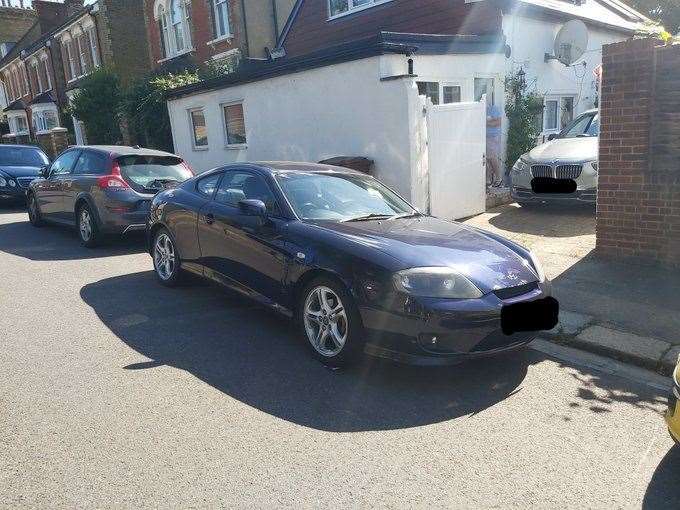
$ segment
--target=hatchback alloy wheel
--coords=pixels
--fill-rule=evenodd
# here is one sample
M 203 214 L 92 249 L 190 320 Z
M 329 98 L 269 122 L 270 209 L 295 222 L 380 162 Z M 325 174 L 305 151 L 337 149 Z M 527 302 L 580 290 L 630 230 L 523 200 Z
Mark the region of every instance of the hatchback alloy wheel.
M 40 226 L 42 222 L 41 219 L 39 209 L 38 211 L 37 201 L 34 195 L 30 194 L 28 198 L 28 211 L 29 219 L 30 223 L 34 226 Z
M 304 324 L 308 339 L 313 348 L 321 355 L 328 358 L 336 356 L 342 351 L 347 341 L 349 330 L 348 316 L 344 304 L 336 292 L 325 286 L 317 286 L 309 293 L 304 306 Z
M 154 260 L 157 274 L 162 281 L 169 281 L 175 273 L 176 265 L 176 254 L 174 244 L 170 238 L 166 233 L 162 233 L 157 236 L 154 248 Z
M 81 209 L 79 217 L 79 229 L 81 237 L 84 243 L 88 243 L 92 238 L 93 229 L 92 224 L 92 219 L 90 213 L 88 209 L 84 207 Z

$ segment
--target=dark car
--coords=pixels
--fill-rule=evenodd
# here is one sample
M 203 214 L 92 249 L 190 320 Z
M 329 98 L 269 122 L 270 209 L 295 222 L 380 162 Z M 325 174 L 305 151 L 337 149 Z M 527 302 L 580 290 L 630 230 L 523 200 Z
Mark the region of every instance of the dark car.
M 258 163 L 229 165 L 188 180 L 176 189 L 159 193 L 152 202 L 148 228 L 149 249 L 159 281 L 166 286 L 175 285 L 185 272 L 208 277 L 295 319 L 316 356 L 328 364 L 340 364 L 362 351 L 398 361 L 421 364 L 445 364 L 519 348 L 533 340 L 539 330 L 553 328 L 557 322 L 558 304 L 550 295 L 550 285 L 533 254 L 505 238 L 456 223 L 421 214 L 394 192 L 370 176 L 338 167 L 299 163 Z
M 193 176 L 193 172 L 181 158 L 170 153 L 134 147 L 112 146 L 76 146 L 65 151 L 44 171 L 44 177 L 32 183 L 27 195 L 30 222 L 36 227 L 48 222 L 76 226 L 83 246 L 95 247 L 105 234 L 120 234 L 144 230 L 151 200 L 158 192 L 178 185 Z
M 25 200 L 27 190 L 31 182 L 40 176 L 43 168 L 49 164 L 49 159 L 39 147 L 19 145 L 6 145 L 0 144 L 0 201 L 7 202 L 17 202 Z

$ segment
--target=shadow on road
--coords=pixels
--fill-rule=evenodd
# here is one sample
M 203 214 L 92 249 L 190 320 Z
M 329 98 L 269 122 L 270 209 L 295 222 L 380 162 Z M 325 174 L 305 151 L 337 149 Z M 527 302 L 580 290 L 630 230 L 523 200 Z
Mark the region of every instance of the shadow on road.
M 680 506 L 680 446 L 676 445 L 667 453 L 655 471 L 644 497 L 642 508 L 646 510 L 677 510 Z
M 0 215 L 7 214 L 11 214 L 26 213 L 26 209 L 25 204 L 18 202 L 0 202 Z
M 532 351 L 442 369 L 407 367 L 367 358 L 351 369 L 333 371 L 324 367 L 311 357 L 288 321 L 223 290 L 209 285 L 168 289 L 157 284 L 152 271 L 107 279 L 82 287 L 81 296 L 113 333 L 129 346 L 151 360 L 123 367 L 132 370 L 152 369 L 162 364 L 185 370 L 218 390 L 255 408 L 287 421 L 320 430 L 344 432 L 397 429 L 426 425 L 480 412 L 518 392 L 529 365 L 543 360 L 540 354 Z
M 495 210 L 498 214 L 489 219 L 489 223 L 499 229 L 510 232 L 551 237 L 568 237 L 595 234 L 595 219 L 594 208 L 584 205 L 539 204 L 528 207 L 519 207 L 515 205 L 504 206 Z
M 0 251 L 35 261 L 56 261 L 100 258 L 142 252 L 146 249 L 144 235 L 137 233 L 123 237 L 114 236 L 108 239 L 99 247 L 95 249 L 88 249 L 81 246 L 76 233 L 74 229 L 60 226 L 47 225 L 40 228 L 34 228 L 30 224 L 26 213 L 24 221 L 9 223 L 0 223 Z

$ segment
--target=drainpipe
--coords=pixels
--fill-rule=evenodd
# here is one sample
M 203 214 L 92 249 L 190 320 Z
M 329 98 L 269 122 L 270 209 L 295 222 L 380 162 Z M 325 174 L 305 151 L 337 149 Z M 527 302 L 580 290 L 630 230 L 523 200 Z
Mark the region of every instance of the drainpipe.
M 245 0 L 241 0 L 241 6 L 243 22 L 244 29 L 245 47 L 246 58 L 250 57 L 249 41 L 248 30 L 247 17 L 245 4 Z
M 276 42 L 278 41 L 279 32 L 278 19 L 277 4 L 277 0 L 272 0 L 272 12 L 273 16 L 274 36 L 274 46 L 276 46 Z

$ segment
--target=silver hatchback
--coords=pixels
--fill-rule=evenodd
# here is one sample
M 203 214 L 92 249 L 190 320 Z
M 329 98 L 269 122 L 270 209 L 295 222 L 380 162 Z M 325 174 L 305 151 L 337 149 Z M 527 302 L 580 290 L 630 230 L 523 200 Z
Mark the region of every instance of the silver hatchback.
M 552 202 L 582 202 L 594 204 L 597 198 L 599 115 L 597 110 L 590 110 L 576 118 L 557 135 L 522 156 L 514 165 L 511 172 L 511 191 L 513 199 L 521 205 Z

